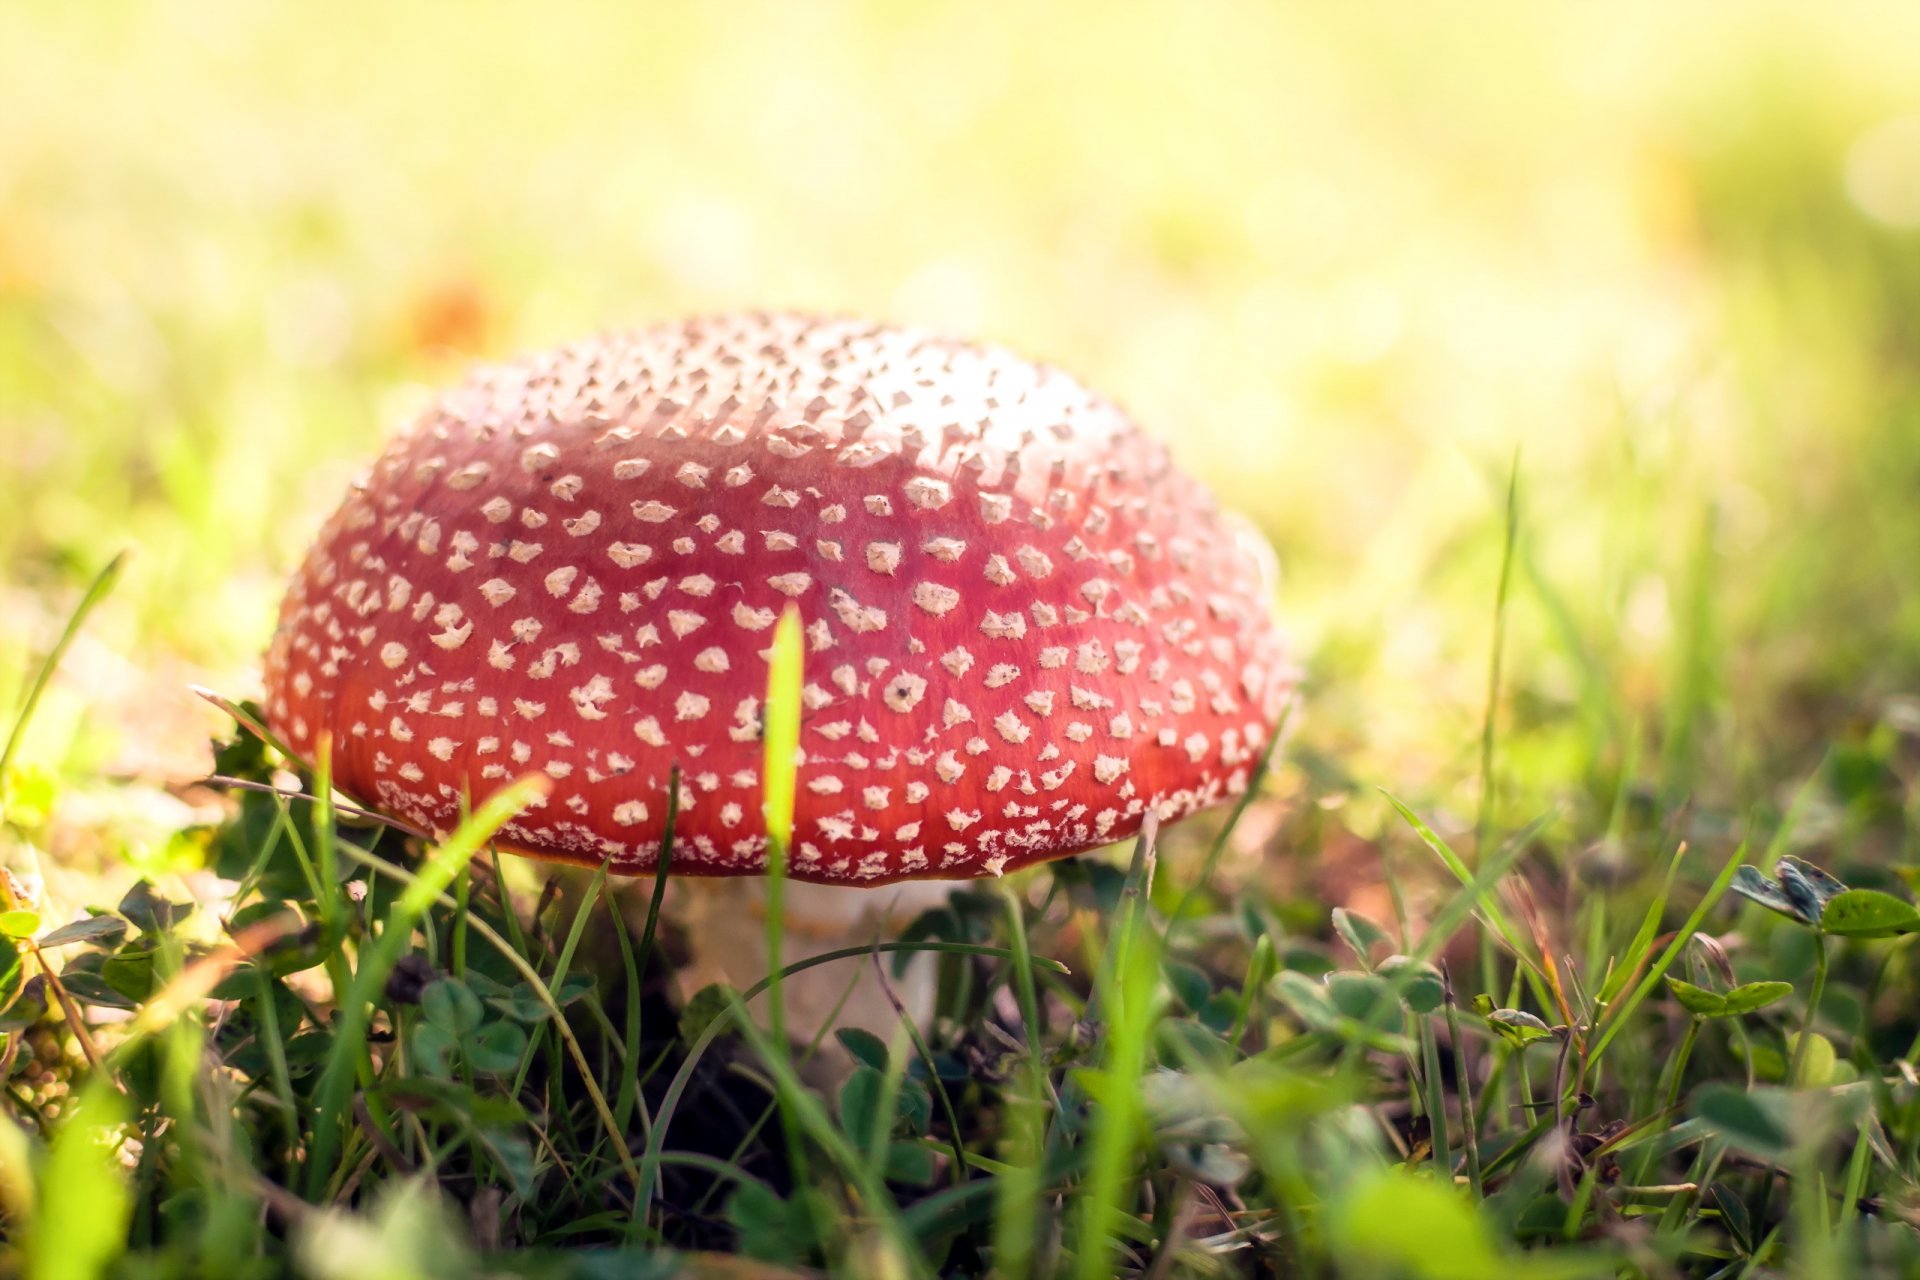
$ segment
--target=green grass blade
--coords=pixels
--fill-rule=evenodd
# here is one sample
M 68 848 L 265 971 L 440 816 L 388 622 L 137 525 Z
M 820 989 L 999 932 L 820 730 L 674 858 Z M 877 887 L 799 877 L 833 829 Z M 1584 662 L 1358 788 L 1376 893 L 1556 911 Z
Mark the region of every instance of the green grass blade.
M 1146 915 L 1154 864 L 1155 823 L 1150 815 L 1141 832 L 1122 895 L 1120 927 L 1109 951 L 1110 962 L 1097 972 L 1095 989 L 1106 1031 L 1100 1068 L 1079 1073 L 1080 1085 L 1099 1108 L 1099 1121 L 1093 1131 L 1087 1178 L 1080 1201 L 1077 1259 L 1080 1280 L 1098 1280 L 1113 1274 L 1113 1251 L 1126 1211 L 1127 1172 L 1145 1132 L 1140 1082 L 1147 1068 L 1149 1044 L 1161 1011 L 1158 995 L 1161 948 Z
M 78 1103 L 64 1119 L 54 1137 L 41 1175 L 36 1216 L 26 1227 L 26 1273 L 29 1280 L 89 1280 L 102 1275 L 127 1246 L 127 1225 L 133 1211 L 132 1192 L 118 1159 L 119 1133 L 130 1117 L 127 1102 L 103 1076 L 96 1076 L 81 1092 Z
M 798 609 L 789 605 L 776 625 L 770 658 L 764 724 L 763 809 L 767 835 L 767 953 L 770 970 L 769 1009 L 775 1043 L 785 1044 L 785 1013 L 779 978 L 784 926 L 784 893 L 796 795 L 803 666 L 803 636 Z
M 70 615 L 60 635 L 40 665 L 27 691 L 4 745 L 0 750 L 0 821 L 5 821 L 6 778 L 33 714 L 66 653 L 96 606 L 110 594 L 123 572 L 129 553 L 123 550 L 114 556 L 93 579 Z
M 1610 1010 L 1598 1038 L 1587 1056 L 1586 1066 L 1596 1065 L 1628 1019 L 1664 975 L 1698 929 L 1708 913 L 1726 891 L 1746 855 L 1746 846 L 1743 842 L 1734 851 L 1706 893 L 1658 959 L 1624 1001 Z
M 1625 953 L 1627 963 L 1617 966 L 1601 988 L 1598 999 L 1602 1005 L 1611 1005 L 1636 972 L 1638 959 L 1647 954 L 1655 937 L 1687 849 L 1683 842 L 1671 857 L 1663 883 L 1644 914 L 1642 920 Z
M 1462 885 L 1475 886 L 1475 905 L 1521 963 L 1538 970 L 1519 934 L 1494 897 L 1492 884 L 1479 884 L 1473 871 L 1412 809 L 1383 788 L 1381 793 L 1421 839 Z

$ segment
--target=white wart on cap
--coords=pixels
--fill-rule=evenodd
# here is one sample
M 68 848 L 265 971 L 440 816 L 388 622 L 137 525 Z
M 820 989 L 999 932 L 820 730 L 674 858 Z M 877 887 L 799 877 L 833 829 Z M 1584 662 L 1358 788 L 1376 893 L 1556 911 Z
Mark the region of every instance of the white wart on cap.
M 330 733 L 339 787 L 430 829 L 451 829 L 462 808 L 534 769 L 552 778 L 552 795 L 503 831 L 503 842 L 527 854 L 645 873 L 658 856 L 671 766 L 683 773 L 673 871 L 749 875 L 764 870 L 760 714 L 773 621 L 790 602 L 802 612 L 808 649 L 792 874 L 811 881 L 861 883 L 989 875 L 1128 837 L 1151 806 L 1170 820 L 1239 792 L 1291 689 L 1292 669 L 1270 614 L 1265 549 L 1116 407 L 1062 374 L 1001 351 L 860 321 L 752 314 L 689 321 L 579 344 L 477 372 L 392 444 L 327 524 L 291 586 L 265 663 L 269 723 L 300 753 Z

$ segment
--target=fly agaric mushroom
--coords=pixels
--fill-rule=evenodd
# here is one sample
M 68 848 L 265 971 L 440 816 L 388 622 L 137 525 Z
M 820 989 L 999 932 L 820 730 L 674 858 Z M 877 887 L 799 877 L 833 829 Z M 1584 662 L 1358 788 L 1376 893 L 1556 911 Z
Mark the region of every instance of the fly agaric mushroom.
M 325 527 L 287 595 L 265 665 L 269 723 L 305 755 L 329 734 L 337 786 L 432 831 L 452 828 L 462 809 L 533 769 L 551 777 L 551 796 L 501 831 L 503 848 L 633 874 L 653 869 L 663 835 L 670 768 L 682 771 L 672 871 L 684 875 L 756 875 L 766 867 L 760 714 L 773 621 L 791 603 L 802 613 L 807 665 L 791 874 L 800 880 L 861 885 L 994 875 L 1131 836 L 1150 808 L 1169 820 L 1241 791 L 1291 689 L 1292 669 L 1270 615 L 1267 549 L 1113 405 L 1062 374 L 999 350 L 859 321 L 756 314 L 687 321 L 580 344 L 477 372 L 394 441 Z

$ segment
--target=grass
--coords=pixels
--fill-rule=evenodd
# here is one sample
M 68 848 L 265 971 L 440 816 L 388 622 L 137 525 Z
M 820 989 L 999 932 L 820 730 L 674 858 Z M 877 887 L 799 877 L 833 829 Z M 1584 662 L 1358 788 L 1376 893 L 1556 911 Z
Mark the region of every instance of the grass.
M 957 896 L 904 942 L 847 948 L 777 972 L 744 994 L 713 988 L 672 1007 L 658 945 L 662 879 L 618 889 L 599 873 L 528 908 L 476 854 L 542 784 L 537 777 L 498 794 L 438 846 L 336 811 L 323 757 L 298 790 L 277 781 L 289 763 L 238 725 L 216 763 L 238 789 L 230 817 L 194 837 L 237 891 L 213 905 L 170 900 L 149 883 L 56 929 L 14 888 L 0 923 L 17 942 L 5 985 L 4 1258 L 25 1276 L 189 1274 L 703 1274 L 725 1253 L 855 1275 L 1370 1274 L 1423 1276 L 1848 1274 L 1920 1263 L 1912 1221 L 1920 1148 L 1910 940 L 1920 916 L 1901 894 L 1845 885 L 1785 852 L 1834 773 L 1824 766 L 1785 813 L 1759 814 L 1709 862 L 1680 844 L 1663 873 L 1550 913 L 1539 902 L 1551 820 L 1536 821 L 1469 861 L 1408 805 L 1387 797 L 1422 861 L 1394 860 L 1395 902 L 1420 894 L 1424 921 L 1377 922 L 1346 908 L 1316 919 L 1271 898 L 1222 899 L 1213 877 L 1247 805 L 1236 806 L 1173 890 L 1150 827 L 1129 863 L 1065 862 Z M 783 975 L 917 951 L 950 968 L 939 1017 L 892 1037 L 840 1030 L 847 1066 L 825 1091 L 802 1075 L 779 1014 Z M 801 643 L 794 625 L 777 630 L 768 695 L 769 830 L 788 831 Z M 50 669 L 109 584 L 105 574 L 45 661 Z M 762 989 L 772 997 L 767 1030 L 745 1012 Z M 1626 838 L 1611 807 L 1594 837 Z M 1077 965 L 1046 959 L 1078 934 Z M 1490 979 L 1456 989 L 1460 963 Z M 768 930 L 778 951 L 778 868 Z
M 722 10 L 518 7 L 490 17 L 349 2 L 338 18 L 186 0 L 158 11 L 0 6 L 0 483 L 0 1013 L 0 1276 L 585 1276 L 822 1269 L 845 1275 L 1838 1276 L 1920 1271 L 1920 986 L 1910 902 L 1920 876 L 1920 379 L 1910 49 L 1919 16 L 1868 5 L 1412 10 L 1405 6 L 791 5 L 748 26 Z M 787 1026 L 780 974 L 744 991 L 686 989 L 676 884 L 552 871 L 485 848 L 491 808 L 440 845 L 346 805 L 250 730 L 258 655 L 286 567 L 377 437 L 468 362 L 657 316 L 751 304 L 857 311 L 1006 339 L 1111 391 L 1275 542 L 1306 673 L 1285 746 L 1244 803 L 1127 847 L 959 890 L 895 941 L 804 962 L 849 980 L 916 955 L 938 969 L 937 1017 L 888 1031 Z

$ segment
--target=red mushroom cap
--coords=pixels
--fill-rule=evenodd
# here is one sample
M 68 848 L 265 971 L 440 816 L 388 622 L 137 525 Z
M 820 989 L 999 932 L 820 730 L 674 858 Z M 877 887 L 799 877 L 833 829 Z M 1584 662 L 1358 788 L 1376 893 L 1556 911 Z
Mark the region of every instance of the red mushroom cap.
M 672 871 L 708 875 L 757 874 L 765 868 L 759 712 L 773 621 L 792 602 L 803 614 L 807 661 L 792 875 L 809 881 L 863 883 L 990 875 L 1128 837 L 1151 805 L 1169 820 L 1240 791 L 1291 689 L 1293 672 L 1270 616 L 1268 549 L 1113 405 L 1062 374 L 1003 352 L 867 322 L 737 314 L 583 343 L 477 372 L 396 439 L 328 523 L 291 586 L 265 663 L 269 724 L 304 755 L 330 733 L 337 785 L 390 812 L 435 830 L 521 773 L 544 769 L 553 794 L 503 831 L 503 842 L 527 854 L 644 873 L 659 852 L 670 766 L 683 774 Z

